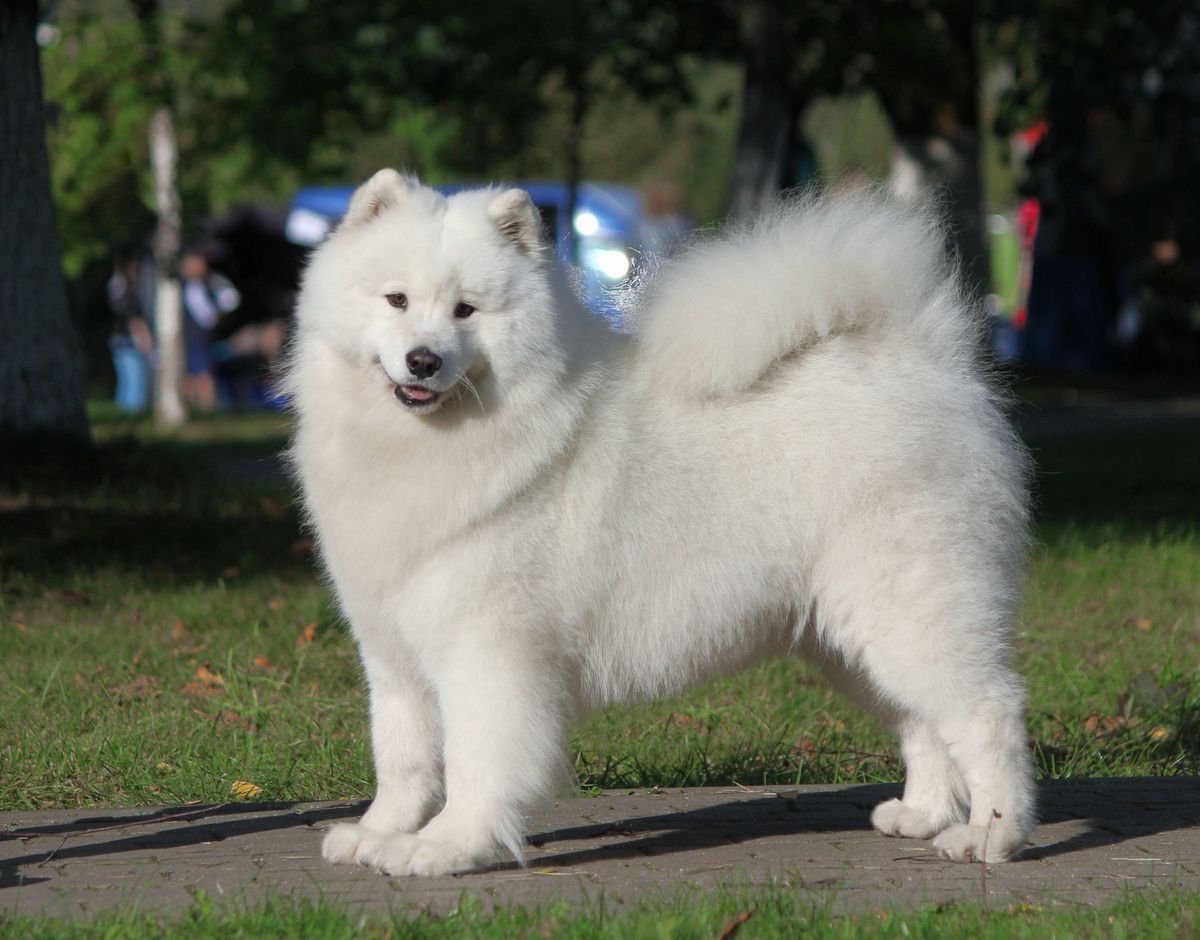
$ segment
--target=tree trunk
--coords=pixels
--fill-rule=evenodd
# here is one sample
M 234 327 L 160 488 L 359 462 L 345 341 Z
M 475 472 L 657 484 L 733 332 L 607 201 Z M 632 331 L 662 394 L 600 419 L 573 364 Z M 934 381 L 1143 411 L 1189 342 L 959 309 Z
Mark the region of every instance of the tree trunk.
M 160 427 L 171 428 L 183 425 L 188 418 L 183 396 L 185 356 L 181 288 L 176 277 L 181 243 L 180 201 L 176 182 L 177 144 L 171 112 L 168 107 L 161 107 L 155 111 L 150 124 L 149 146 L 155 185 L 157 224 L 154 240 L 156 278 L 155 307 L 155 331 L 157 344 L 158 370 L 155 398 L 155 419 Z
M 735 157 L 729 215 L 735 219 L 744 219 L 776 202 L 786 176 L 786 164 L 792 137 L 795 113 L 789 81 L 789 50 L 779 0 L 751 0 L 741 8 L 740 23 L 744 62 L 744 82 L 741 119 Z
M 80 358 L 71 327 L 60 259 L 45 137 L 39 55 L 35 40 L 38 17 L 36 0 L 13 0 L 0 4 L 0 439 L 9 442 L 43 438 L 83 444 L 89 441 Z

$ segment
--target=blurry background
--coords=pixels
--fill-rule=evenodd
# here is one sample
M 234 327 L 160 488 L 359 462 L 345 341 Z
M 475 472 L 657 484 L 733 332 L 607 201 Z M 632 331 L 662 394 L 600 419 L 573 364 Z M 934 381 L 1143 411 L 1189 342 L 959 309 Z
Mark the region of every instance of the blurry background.
M 995 355 L 1040 375 L 1135 374 L 1191 383 L 1200 364 L 1200 76 L 1200 19 L 1190 3 L 1124 4 L 958 0 L 683 2 L 520 0 L 503 4 L 418 0 L 62 0 L 41 5 L 29 26 L 40 50 L 51 177 L 63 266 L 89 394 L 117 398 L 130 411 L 147 407 L 155 380 L 181 387 L 193 406 L 260 405 L 271 399 L 254 370 L 275 361 L 303 255 L 341 211 L 335 196 L 383 165 L 407 168 L 429 183 L 450 186 L 493 180 L 555 184 L 539 201 L 565 261 L 582 265 L 592 306 L 611 315 L 603 291 L 622 282 L 645 252 L 661 250 L 687 228 L 746 215 L 790 188 L 884 181 L 903 194 L 931 193 L 945 205 L 965 274 L 991 319 Z M 155 290 L 156 265 L 173 278 L 188 251 L 204 256 L 206 293 L 220 274 L 238 293 L 197 328 L 186 295 L 180 329 L 156 325 L 156 303 L 177 304 Z M 169 368 L 177 332 L 216 346 L 176 376 Z M 177 167 L 156 189 L 151 139 L 155 132 Z M 289 212 L 325 198 L 324 223 L 304 217 L 289 228 Z M 212 389 L 188 380 L 209 365 Z M 168 424 L 184 419 L 178 406 L 158 414 Z M 581 181 L 608 186 L 587 196 Z
M 1052 776 L 1200 773 L 1200 290 L 1200 22 L 1192 2 L 732 0 L 727 2 L 379 0 L 11 0 L 0 5 L 0 713 L 0 808 L 223 800 L 248 780 L 269 800 L 369 795 L 372 778 L 357 657 L 317 570 L 279 454 L 290 430 L 267 378 L 285 340 L 296 277 L 305 255 L 343 211 L 350 188 L 382 165 L 405 167 L 443 189 L 502 178 L 531 188 L 563 264 L 577 264 L 596 315 L 620 320 L 604 292 L 694 228 L 746 215 L 791 187 L 883 185 L 940 199 L 997 359 L 1015 379 L 1014 416 L 1037 461 L 1035 545 L 1016 647 L 1030 690 L 1030 730 L 1039 773 Z M 836 700 L 805 664 L 788 659 L 644 708 L 607 710 L 576 730 L 574 757 L 582 784 L 608 787 L 894 780 L 902 771 L 884 730 Z M 74 446 L 38 450 L 35 438 Z

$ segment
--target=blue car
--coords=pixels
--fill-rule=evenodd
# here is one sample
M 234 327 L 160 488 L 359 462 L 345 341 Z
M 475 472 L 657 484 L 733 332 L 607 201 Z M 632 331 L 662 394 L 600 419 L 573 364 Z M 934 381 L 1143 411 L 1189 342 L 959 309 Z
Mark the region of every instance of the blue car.
M 627 280 L 633 265 L 631 246 L 632 235 L 641 219 L 640 199 L 633 188 L 616 184 L 585 182 L 579 185 L 574 223 L 568 224 L 568 186 L 560 182 L 533 182 L 515 184 L 528 192 L 541 215 L 545 229 L 562 263 L 578 263 L 581 275 L 580 289 L 588 306 L 619 326 L 620 314 L 610 291 Z M 318 245 L 344 214 L 356 186 L 324 186 L 302 188 L 292 199 L 286 224 L 286 237 L 295 244 L 308 247 Z M 476 187 L 469 185 L 447 185 L 434 188 L 445 195 Z

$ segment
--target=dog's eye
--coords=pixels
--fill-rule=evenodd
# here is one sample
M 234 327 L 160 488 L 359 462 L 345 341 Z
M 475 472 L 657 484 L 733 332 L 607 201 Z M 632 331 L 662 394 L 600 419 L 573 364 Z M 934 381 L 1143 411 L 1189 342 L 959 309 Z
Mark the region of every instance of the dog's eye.
M 385 294 L 385 298 L 392 307 L 403 310 L 407 308 L 408 303 L 407 294 L 400 292 Z
M 477 309 L 473 306 L 465 302 L 459 302 L 454 309 L 454 318 L 464 319 L 470 316 Z

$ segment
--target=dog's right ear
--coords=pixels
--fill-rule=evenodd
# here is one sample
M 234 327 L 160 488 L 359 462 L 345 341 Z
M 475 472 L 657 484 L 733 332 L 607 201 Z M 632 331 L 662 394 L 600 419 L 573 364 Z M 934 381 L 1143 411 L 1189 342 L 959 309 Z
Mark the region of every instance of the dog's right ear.
M 342 222 L 342 226 L 352 226 L 366 222 L 374 218 L 386 209 L 400 205 L 414 189 L 421 185 L 415 178 L 403 175 L 394 169 L 389 168 L 378 171 L 354 192 Z

